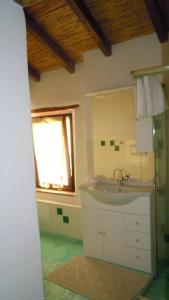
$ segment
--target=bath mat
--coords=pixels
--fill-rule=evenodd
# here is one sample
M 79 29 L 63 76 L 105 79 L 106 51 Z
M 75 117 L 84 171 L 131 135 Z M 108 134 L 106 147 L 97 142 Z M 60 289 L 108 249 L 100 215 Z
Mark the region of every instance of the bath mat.
M 67 263 L 55 271 L 48 275 L 48 280 L 74 292 L 82 295 L 94 300 L 129 300 L 133 299 L 146 288 L 149 284 L 151 279 L 148 275 L 137 272 L 131 271 L 126 269 L 115 267 L 114 265 L 95 259 L 83 256 L 77 256 Z

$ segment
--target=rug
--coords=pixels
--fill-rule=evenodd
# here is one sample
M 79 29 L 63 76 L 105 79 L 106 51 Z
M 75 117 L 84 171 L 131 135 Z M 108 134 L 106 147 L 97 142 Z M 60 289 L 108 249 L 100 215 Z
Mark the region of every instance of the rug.
M 151 279 L 148 275 L 126 269 L 116 267 L 112 264 L 95 259 L 83 256 L 77 256 L 67 263 L 48 275 L 48 280 L 65 288 L 94 300 L 129 300 L 133 299 L 141 293 L 149 284 Z

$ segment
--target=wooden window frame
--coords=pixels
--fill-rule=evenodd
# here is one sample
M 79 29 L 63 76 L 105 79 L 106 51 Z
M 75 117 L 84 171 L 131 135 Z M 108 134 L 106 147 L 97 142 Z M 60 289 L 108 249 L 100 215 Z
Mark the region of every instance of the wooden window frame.
M 68 116 L 70 117 L 70 122 L 71 142 L 71 153 L 72 173 L 71 180 L 69 181 L 69 185 L 64 187 L 63 189 L 50 187 L 51 188 L 44 188 L 39 185 L 38 174 L 37 164 L 36 161 L 35 152 L 34 150 L 35 168 L 36 188 L 37 191 L 43 192 L 60 194 L 73 195 L 75 194 L 75 178 L 74 157 L 74 109 L 80 106 L 78 105 L 71 105 L 73 106 L 68 106 L 47 108 L 43 108 L 32 110 L 31 117 L 32 115 L 32 119 L 36 118 L 45 117 L 52 117 L 57 116 L 55 117 L 63 116 L 63 124 L 66 124 L 64 123 L 67 115 Z M 67 161 L 69 159 L 68 152 L 68 148 L 66 147 L 66 157 Z M 67 146 L 67 138 L 66 140 L 66 144 Z

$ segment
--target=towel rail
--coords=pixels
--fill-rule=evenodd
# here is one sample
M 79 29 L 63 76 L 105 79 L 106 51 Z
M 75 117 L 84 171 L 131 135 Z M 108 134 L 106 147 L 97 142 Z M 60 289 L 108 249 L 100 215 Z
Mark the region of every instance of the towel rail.
M 138 70 L 134 70 L 130 72 L 130 74 L 131 78 L 136 79 L 136 78 L 148 75 L 152 75 L 159 74 L 169 71 L 169 65 L 160 65 L 162 66 L 157 66 L 149 68 L 146 68 Z

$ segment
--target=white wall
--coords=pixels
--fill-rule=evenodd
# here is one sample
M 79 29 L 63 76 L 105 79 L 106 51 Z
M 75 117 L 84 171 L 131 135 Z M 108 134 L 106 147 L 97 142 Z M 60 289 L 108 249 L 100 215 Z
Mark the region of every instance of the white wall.
M 39 235 L 38 228 L 35 195 L 34 173 L 32 143 L 28 81 L 26 53 L 26 34 L 24 17 L 22 8 L 16 4 L 11 0 L 0 0 L 0 33 L 1 39 L 0 62 L 0 96 L 1 104 L 0 135 L 1 145 L 0 149 L 1 183 L 0 235 L 0 268 L 1 272 L 0 289 L 0 299 L 7 300 L 39 300 L 43 299 L 42 286 L 41 269 Z

